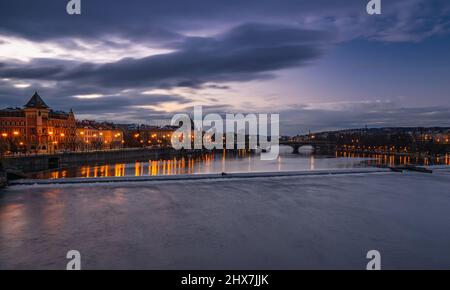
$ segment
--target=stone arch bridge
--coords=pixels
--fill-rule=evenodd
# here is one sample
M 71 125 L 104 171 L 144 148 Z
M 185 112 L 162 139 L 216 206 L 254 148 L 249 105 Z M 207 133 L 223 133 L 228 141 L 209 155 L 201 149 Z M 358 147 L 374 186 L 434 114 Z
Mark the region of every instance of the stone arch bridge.
M 299 149 L 304 146 L 312 146 L 315 153 L 316 152 L 323 152 L 325 153 L 335 151 L 336 147 L 336 144 L 332 142 L 327 141 L 315 140 L 308 140 L 304 141 L 280 141 L 280 145 L 282 145 L 289 146 L 293 148 L 293 153 L 295 154 L 299 154 Z

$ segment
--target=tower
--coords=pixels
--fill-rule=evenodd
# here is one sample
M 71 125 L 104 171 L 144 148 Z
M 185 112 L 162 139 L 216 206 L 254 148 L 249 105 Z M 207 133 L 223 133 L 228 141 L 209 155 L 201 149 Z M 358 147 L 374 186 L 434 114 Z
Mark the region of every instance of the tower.
M 50 109 L 46 103 L 42 99 L 36 91 L 29 101 L 25 104 L 24 108 L 26 123 L 26 132 L 28 149 L 29 151 L 46 152 L 48 151 L 48 134 L 47 129 L 48 125 L 48 121 Z

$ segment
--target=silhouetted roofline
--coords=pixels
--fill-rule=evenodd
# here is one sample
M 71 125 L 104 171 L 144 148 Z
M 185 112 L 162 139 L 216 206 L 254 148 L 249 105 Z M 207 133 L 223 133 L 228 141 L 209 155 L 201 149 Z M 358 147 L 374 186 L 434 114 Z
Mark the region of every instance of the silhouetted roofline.
M 27 108 L 43 108 L 48 109 L 49 107 L 43 100 L 36 91 L 34 94 L 24 107 Z

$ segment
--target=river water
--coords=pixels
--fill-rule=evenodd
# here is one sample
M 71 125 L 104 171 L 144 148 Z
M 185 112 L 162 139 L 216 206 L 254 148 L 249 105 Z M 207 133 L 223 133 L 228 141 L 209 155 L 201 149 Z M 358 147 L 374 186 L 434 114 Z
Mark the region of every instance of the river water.
M 94 164 L 88 164 L 72 167 L 46 171 L 33 174 L 29 177 L 40 179 L 53 179 L 77 177 L 89 178 L 108 177 L 141 176 L 192 174 L 244 172 L 264 172 L 297 171 L 358 168 L 376 166 L 391 166 L 409 164 L 432 165 L 450 165 L 450 156 L 446 155 L 432 160 L 425 159 L 421 160 L 405 156 L 383 155 L 377 155 L 337 154 L 329 156 L 319 156 L 307 153 L 301 154 L 290 154 L 290 148 L 282 147 L 280 156 L 276 160 L 264 161 L 260 159 L 260 155 L 243 152 L 206 153 L 200 156 L 175 157 L 171 159 L 143 160 L 116 163 Z
M 127 183 L 13 186 L 0 190 L 0 269 L 65 269 L 67 263 L 66 254 L 70 249 L 81 252 L 81 269 L 171 269 L 175 270 L 214 269 L 264 270 L 279 269 L 365 269 L 367 262 L 366 255 L 369 250 L 378 250 L 381 254 L 381 269 L 450 269 L 450 263 L 450 197 L 448 189 L 450 185 L 450 170 L 435 170 L 434 174 L 388 172 L 384 173 L 260 178 L 232 180 L 156 181 Z
M 431 174 L 408 172 L 361 173 L 337 175 L 321 175 L 212 180 L 124 182 L 57 185 L 18 185 L 0 189 L 0 269 L 66 269 L 68 250 L 80 251 L 82 269 L 172 269 L 176 270 L 209 269 L 365 269 L 367 262 L 366 255 L 369 250 L 377 250 L 381 253 L 382 269 L 450 269 L 450 257 L 450 221 L 448 214 L 450 207 L 450 167 L 439 167 Z M 342 155 L 330 156 L 300 155 L 283 152 L 277 160 L 261 161 L 259 155 L 237 154 L 205 154 L 201 156 L 164 160 L 150 160 L 117 164 L 87 165 L 40 173 L 34 176 L 43 178 L 162 175 L 193 173 L 275 171 L 332 169 L 419 163 L 404 156 L 372 156 Z M 435 160 L 422 160 L 421 164 L 449 164 L 449 155 Z

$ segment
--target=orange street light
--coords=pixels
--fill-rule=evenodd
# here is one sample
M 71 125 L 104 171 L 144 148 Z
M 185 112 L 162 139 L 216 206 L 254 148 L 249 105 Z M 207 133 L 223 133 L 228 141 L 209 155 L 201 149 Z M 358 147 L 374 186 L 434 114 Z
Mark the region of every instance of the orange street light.
M 9 135 L 6 133 L 2 133 L 2 137 L 7 137 Z
M 18 131 L 14 131 L 13 134 L 14 136 L 18 136 L 19 134 L 19 132 Z
M 61 133 L 60 136 L 63 137 L 66 135 L 63 133 Z

